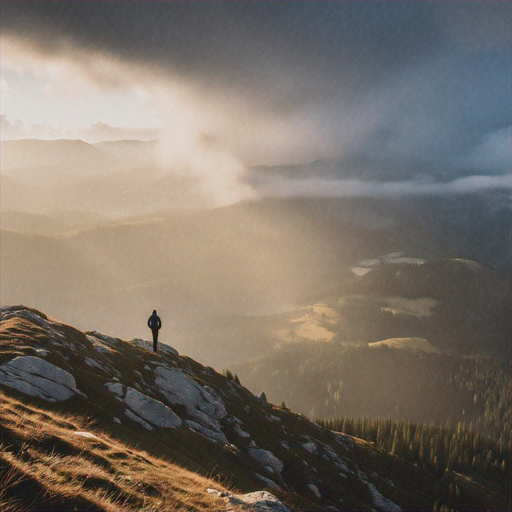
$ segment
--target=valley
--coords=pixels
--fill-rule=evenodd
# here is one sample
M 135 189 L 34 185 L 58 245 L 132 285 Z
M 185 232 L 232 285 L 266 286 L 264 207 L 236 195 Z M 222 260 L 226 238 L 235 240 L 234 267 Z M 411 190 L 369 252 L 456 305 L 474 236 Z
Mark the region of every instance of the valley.
M 50 464 L 51 479 L 43 481 L 34 468 L 35 460 L 47 461 L 46 440 L 29 460 L 17 447 L 27 435 L 21 425 L 25 417 L 50 413 L 48 432 L 67 421 L 57 415 L 72 413 L 71 430 L 54 435 L 75 446 L 74 430 L 105 438 L 103 443 L 127 443 L 115 450 L 128 454 L 129 476 L 138 464 L 129 450 L 143 450 L 139 457 L 162 457 L 160 445 L 174 439 L 163 455 L 174 465 L 167 472 L 193 471 L 184 480 L 215 477 L 224 487 L 208 481 L 177 491 L 160 481 L 150 499 L 141 490 L 155 487 L 154 480 L 134 488 L 121 485 L 104 469 L 116 464 L 107 457 L 94 469 L 106 490 L 116 488 L 120 501 L 109 502 L 107 494 L 79 491 L 80 498 L 101 510 L 114 510 L 117 502 L 136 509 L 142 498 L 169 508 L 176 492 L 203 508 L 242 503 L 248 493 L 272 492 L 273 506 L 303 511 L 335 506 L 337 510 L 416 510 L 419 502 L 427 510 L 499 510 L 509 498 L 504 481 L 509 474 L 510 412 L 510 199 L 505 191 L 410 197 L 258 198 L 215 208 L 184 195 L 177 201 L 163 182 L 177 186 L 176 177 L 161 175 L 143 151 L 134 168 L 125 163 L 132 144 L 90 146 L 75 143 L 71 148 L 105 160 L 93 175 L 82 167 L 83 181 L 65 183 L 65 165 L 45 168 L 57 178 L 35 185 L 34 167 L 1 169 L 8 201 L 2 201 L 1 291 L 3 330 L 3 399 L 11 419 L 3 426 L 9 446 L 5 460 L 10 473 L 34 481 L 34 489 L 49 488 L 55 503 L 66 503 L 67 493 L 57 481 L 81 479 L 55 472 L 68 454 L 54 467 Z M 36 365 L 41 380 L 47 371 L 73 375 L 75 385 L 50 395 L 23 372 Z M 164 320 L 156 366 L 144 363 L 148 354 L 146 317 L 155 306 Z M 340 458 L 332 436 L 341 430 L 352 436 L 350 458 Z M 409 477 L 412 464 L 423 490 L 418 495 L 403 478 Z M 86 466 L 100 459 L 94 441 L 81 465 Z M 157 195 L 147 195 L 144 186 L 159 182 Z M 140 183 L 142 166 L 149 166 L 148 183 Z M 15 486 L 6 499 L 20 500 Z M 103 404 L 108 402 L 115 419 L 110 418 Z M 436 460 L 434 450 L 446 455 Z M 115 333 L 116 339 L 99 333 Z

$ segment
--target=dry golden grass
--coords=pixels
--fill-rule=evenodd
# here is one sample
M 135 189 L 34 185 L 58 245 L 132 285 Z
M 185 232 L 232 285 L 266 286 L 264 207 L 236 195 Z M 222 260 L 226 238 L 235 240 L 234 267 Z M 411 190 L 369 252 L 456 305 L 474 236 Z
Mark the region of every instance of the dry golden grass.
M 0 327 L 0 337 L 2 345 L 10 344 L 14 341 L 18 343 L 21 341 L 33 342 L 33 338 L 42 339 L 47 339 L 47 334 L 43 329 L 25 318 L 13 317 L 6 320 L 2 320 Z M 8 336 L 8 334 L 12 334 L 15 336 Z
M 167 461 L 155 458 L 147 453 L 127 446 L 101 432 L 91 430 L 90 424 L 79 417 L 59 414 L 24 404 L 13 398 L 1 393 L 1 418 L 2 430 L 0 511 L 4 512 L 33 511 L 80 510 L 113 512 L 142 510 L 147 511 L 198 511 L 227 510 L 226 501 L 206 492 L 207 487 L 214 487 L 219 490 L 227 490 L 222 484 L 181 468 Z M 80 436 L 76 432 L 90 432 L 98 437 L 94 438 Z

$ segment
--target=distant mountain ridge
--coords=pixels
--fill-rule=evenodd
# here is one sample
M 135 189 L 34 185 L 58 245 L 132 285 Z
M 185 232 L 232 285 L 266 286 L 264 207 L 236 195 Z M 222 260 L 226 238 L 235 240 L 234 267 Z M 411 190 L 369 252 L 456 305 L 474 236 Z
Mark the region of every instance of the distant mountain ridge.
M 23 169 L 48 168 L 68 170 L 68 174 L 74 174 L 87 168 L 89 171 L 100 172 L 116 166 L 120 163 L 116 157 L 98 148 L 79 139 L 71 140 L 67 139 L 55 140 L 23 139 L 19 140 L 0 141 L 0 148 L 2 155 L 2 172 L 8 172 L 22 173 Z
M 440 349 L 466 353 L 489 350 L 507 356 L 510 352 L 511 283 L 507 273 L 474 261 L 460 258 L 447 258 L 427 261 L 421 264 L 409 264 L 393 263 L 377 266 L 367 273 L 338 284 L 334 283 L 323 290 L 324 298 L 330 303 L 328 297 L 335 301 L 342 289 L 343 296 L 366 297 L 366 306 L 373 316 L 370 326 L 364 331 L 364 317 L 368 320 L 370 316 L 360 313 L 359 323 L 355 320 L 354 331 L 360 331 L 359 341 L 377 341 L 376 337 L 381 339 L 404 336 L 417 336 L 427 338 Z M 429 310 L 421 314 L 411 313 L 412 304 L 430 300 Z M 364 300 L 360 299 L 359 311 L 364 310 Z M 352 339 L 358 334 L 350 334 Z

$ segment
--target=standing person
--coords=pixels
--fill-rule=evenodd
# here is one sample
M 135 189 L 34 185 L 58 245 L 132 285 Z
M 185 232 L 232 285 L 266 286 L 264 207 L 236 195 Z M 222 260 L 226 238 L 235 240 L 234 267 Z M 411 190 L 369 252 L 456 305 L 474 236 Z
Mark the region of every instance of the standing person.
M 162 323 L 160 318 L 157 313 L 155 309 L 152 314 L 149 318 L 147 323 L 152 332 L 153 336 L 153 348 L 154 352 L 157 352 L 158 332 L 161 327 L 162 327 Z

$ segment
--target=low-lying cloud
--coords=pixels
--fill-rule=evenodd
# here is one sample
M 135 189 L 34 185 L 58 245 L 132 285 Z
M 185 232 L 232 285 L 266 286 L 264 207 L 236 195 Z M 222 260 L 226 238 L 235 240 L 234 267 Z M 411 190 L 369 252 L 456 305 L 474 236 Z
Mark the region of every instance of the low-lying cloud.
M 272 178 L 260 180 L 256 186 L 259 193 L 264 196 L 285 198 L 296 197 L 321 197 L 325 198 L 340 197 L 390 197 L 414 194 L 418 195 L 437 194 L 452 194 L 473 193 L 486 190 L 510 190 L 512 186 L 512 174 L 496 176 L 470 176 L 459 178 L 449 183 L 413 181 L 385 182 L 354 180 L 299 179 Z

